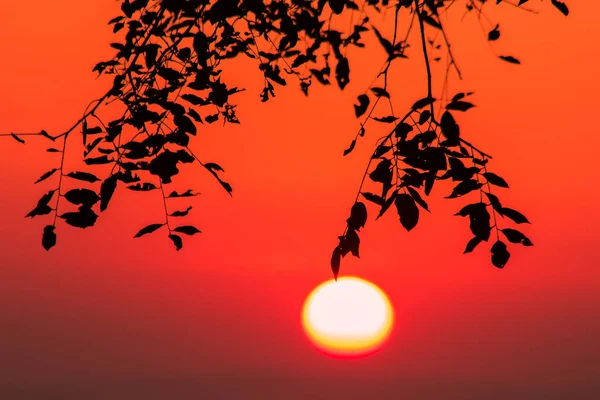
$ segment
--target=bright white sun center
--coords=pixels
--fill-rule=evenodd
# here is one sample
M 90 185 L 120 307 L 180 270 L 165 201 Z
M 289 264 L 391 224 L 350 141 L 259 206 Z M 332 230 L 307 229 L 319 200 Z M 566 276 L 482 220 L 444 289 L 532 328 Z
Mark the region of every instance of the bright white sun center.
M 308 337 L 320 348 L 328 353 L 343 355 L 354 355 L 370 353 L 379 347 L 389 333 L 393 319 L 393 313 L 391 305 L 385 293 L 375 285 L 365 280 L 354 277 L 344 277 L 336 281 L 332 280 L 319 285 L 308 297 L 303 308 L 303 324 Z

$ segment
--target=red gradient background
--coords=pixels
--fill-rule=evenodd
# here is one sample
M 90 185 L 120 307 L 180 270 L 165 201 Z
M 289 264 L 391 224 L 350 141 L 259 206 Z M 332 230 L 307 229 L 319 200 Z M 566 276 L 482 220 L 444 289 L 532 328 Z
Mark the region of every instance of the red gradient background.
M 391 212 L 377 223 L 370 219 L 362 236 L 361 260 L 343 260 L 342 274 L 358 275 L 379 285 L 391 297 L 397 320 L 388 344 L 371 358 L 340 360 L 321 355 L 303 335 L 300 319 L 302 303 L 313 288 L 332 276 L 327 261 L 347 215 L 375 135 L 372 130 L 351 156 L 341 156 L 358 127 L 352 108 L 356 96 L 368 86 L 384 58 L 377 48 L 353 52 L 352 81 L 344 92 L 315 85 L 308 100 L 295 88 L 280 89 L 272 102 L 259 103 L 260 80 L 242 70 L 247 63 L 237 63 L 228 74 L 229 81 L 248 90 L 237 96 L 241 126 L 203 129 L 193 147 L 203 159 L 220 162 L 235 190 L 232 200 L 199 168 L 190 167 L 181 178 L 204 194 L 191 201 L 194 208 L 188 220 L 205 232 L 185 241 L 183 250 L 177 253 L 163 233 L 133 240 L 136 230 L 162 219 L 161 197 L 119 191 L 94 228 L 85 231 L 58 225 L 58 245 L 47 254 L 40 245 L 43 217 L 30 221 L 22 218 L 55 182 L 32 183 L 59 160 L 40 138 L 28 138 L 27 147 L 3 137 L 0 151 L 0 399 L 357 399 L 366 397 L 380 399 L 594 399 L 600 397 L 600 257 L 598 249 L 600 215 L 597 164 L 600 135 L 595 119 L 600 88 L 598 52 L 600 2 L 568 1 L 572 14 L 566 19 L 547 2 L 528 2 L 543 12 L 538 16 L 503 5 L 489 16 L 501 22 L 502 38 L 493 51 L 520 57 L 521 67 L 499 61 L 489 48 L 473 15 L 450 27 L 456 57 L 465 79 L 451 84 L 454 92 L 473 90 L 476 107 L 459 120 L 466 138 L 494 154 L 491 169 L 507 179 L 512 188 L 499 194 L 504 203 L 523 212 L 534 224 L 522 228 L 536 246 L 528 249 L 511 247 L 512 259 L 503 271 L 490 266 L 488 248 L 461 255 L 469 236 L 466 221 L 452 216 L 464 203 L 459 200 L 431 200 L 432 215 L 423 215 L 419 226 L 408 235 Z M 32 0 L 3 3 L 0 19 L 0 132 L 63 131 L 109 83 L 90 71 L 95 62 L 111 57 L 112 30 L 105 23 L 118 13 L 117 1 Z M 423 63 L 415 46 L 411 59 L 393 72 L 395 110 L 403 110 L 424 94 Z M 450 192 L 442 184 L 431 195 L 438 199 Z

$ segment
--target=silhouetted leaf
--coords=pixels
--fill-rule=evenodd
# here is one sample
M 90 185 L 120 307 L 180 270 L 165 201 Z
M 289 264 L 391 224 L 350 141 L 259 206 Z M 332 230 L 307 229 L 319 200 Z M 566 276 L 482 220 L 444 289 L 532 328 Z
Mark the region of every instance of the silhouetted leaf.
M 76 172 L 71 172 L 65 176 L 72 178 L 73 179 L 74 179 L 91 183 L 101 180 L 94 175 L 90 173 L 75 171 Z
M 96 192 L 88 189 L 73 189 L 69 191 L 64 195 L 66 200 L 73 204 L 80 205 L 86 208 L 91 208 L 94 204 L 100 200 Z
M 41 182 L 47 179 L 55 173 L 55 172 L 59 170 L 55 168 L 43 174 L 39 179 L 35 181 L 36 184 Z
M 505 235 L 509 242 L 519 244 L 521 244 L 525 246 L 533 246 L 533 245 L 529 238 L 527 238 L 524 234 L 517 230 L 508 228 L 504 228 L 506 229 L 501 229 L 501 232 Z
M 199 195 L 199 193 L 195 193 L 190 189 L 186 190 L 188 191 L 181 193 L 176 192 L 178 191 L 174 191 L 166 198 L 172 198 L 187 197 L 191 197 Z
M 169 234 L 169 237 L 172 241 L 177 251 L 178 251 L 182 248 L 183 244 L 181 237 L 177 235 L 173 234 Z
M 489 239 L 491 230 L 490 221 L 490 217 L 489 213 L 485 204 L 480 202 L 472 206 L 469 211 L 470 225 L 470 229 L 474 236 L 480 238 L 485 241 Z
M 483 241 L 482 238 L 475 236 L 477 237 L 474 237 L 468 242 L 463 254 L 466 254 L 472 252 L 476 247 L 479 244 Z
M 381 97 L 390 98 L 390 96 L 388 92 L 383 88 L 379 87 L 375 87 L 371 88 L 371 90 L 376 97 Z
M 418 222 L 419 216 L 419 210 L 415 203 L 413 199 L 410 195 L 401 193 L 397 195 L 395 199 L 395 203 L 400 219 L 402 226 L 408 231 L 412 230 L 416 226 Z
M 413 129 L 413 127 L 405 122 L 402 122 L 397 125 L 396 126 L 394 130 L 395 134 L 395 137 L 400 138 L 400 137 L 404 137 L 405 138 Z
M 40 135 L 47 138 L 48 139 L 52 141 L 55 141 L 55 138 L 48 134 L 48 132 L 44 130 L 41 130 Z
M 422 198 L 418 192 L 413 188 L 409 186 L 408 188 L 407 186 L 408 191 L 413 199 L 424 209 L 429 212 L 428 205 Z
M 52 208 L 48 204 L 52 198 L 56 190 L 51 190 L 42 196 L 33 210 L 26 215 L 26 217 L 30 217 L 32 218 L 36 216 L 44 215 L 48 215 L 52 212 Z
M 145 227 L 140 230 L 134 237 L 134 238 L 138 238 L 144 235 L 151 233 L 155 231 L 161 227 L 165 225 L 164 223 L 162 224 L 152 224 Z
M 357 99 L 359 103 L 358 105 L 354 105 L 355 114 L 357 118 L 364 114 L 367 110 L 370 103 L 370 100 L 368 96 L 364 94 L 360 95 L 359 95 Z
M 187 235 L 193 235 L 197 233 L 201 233 L 201 231 L 195 227 L 194 226 L 186 225 L 184 226 L 180 226 L 173 229 L 173 231 L 186 234 Z
M 489 183 L 497 186 L 507 188 L 509 187 L 507 183 L 504 179 L 493 173 L 489 172 L 486 172 L 482 174 L 486 179 Z
M 566 4 L 560 1 L 556 0 L 551 0 L 552 5 L 554 5 L 563 15 L 568 16 L 569 14 L 569 10 Z
M 394 49 L 392 44 L 389 40 L 385 39 L 375 27 L 372 28 L 372 29 L 380 43 L 383 47 L 388 55 L 392 55 L 394 53 Z
M 500 55 L 499 58 L 507 62 L 514 64 L 520 64 L 520 61 L 517 59 L 511 56 L 506 56 Z
M 349 229 L 346 234 L 343 241 L 343 246 L 348 249 L 353 256 L 360 258 L 359 252 L 360 240 L 359 236 L 357 234 L 355 230 Z M 342 256 L 344 253 L 342 250 Z
M 372 119 L 379 122 L 386 123 L 391 123 L 397 120 L 398 120 L 398 118 L 390 115 L 391 116 L 379 117 L 373 117 Z
M 500 37 L 499 25 L 497 24 L 494 28 L 494 29 L 489 32 L 488 35 L 488 41 L 495 41 L 499 39 Z
M 529 222 L 525 216 L 519 212 L 515 210 L 509 208 L 503 207 L 502 210 L 502 215 L 509 218 L 518 224 L 525 223 L 529 223 Z
M 334 275 L 334 278 L 337 282 L 337 279 L 339 272 L 341 260 L 341 250 L 339 246 L 338 247 L 337 245 L 333 251 L 330 263 L 332 271 Z
M 471 179 L 469 180 L 460 182 L 453 190 L 450 196 L 445 197 L 448 198 L 454 198 L 462 196 L 467 194 L 474 190 L 479 190 L 483 185 L 475 180 Z
M 348 227 L 351 229 L 358 230 L 364 226 L 367 220 L 367 210 L 365 205 L 361 202 L 356 202 L 352 207 L 350 216 L 347 220 Z
M 504 268 L 510 257 L 510 253 L 508 252 L 506 244 L 499 240 L 491 247 L 491 255 L 492 264 L 498 268 Z
M 447 103 L 446 109 L 451 110 L 463 111 L 463 112 L 475 106 L 472 103 L 463 101 L 455 101 L 448 104 Z
M 113 159 L 110 159 L 105 155 L 102 156 L 90 158 L 86 158 L 84 161 L 87 165 L 91 165 L 108 164 L 114 161 Z
M 149 191 L 157 189 L 157 188 L 154 184 L 147 182 L 143 182 L 145 183 L 140 183 L 133 185 L 128 186 L 127 189 L 129 189 L 135 191 Z
M 352 152 L 355 147 L 356 143 L 356 141 L 357 140 L 353 139 L 349 147 L 345 150 L 344 149 L 343 155 L 345 156 Z
M 366 192 L 361 192 L 361 194 L 365 199 L 374 203 L 381 206 L 382 205 L 385 203 L 384 199 L 377 195 L 372 193 Z
M 426 97 L 415 102 L 412 107 L 413 110 L 417 110 L 429 105 L 436 101 L 436 99 L 432 97 Z
M 343 57 L 338 60 L 336 67 L 336 79 L 341 90 L 343 90 L 350 80 L 349 76 L 350 72 L 348 58 Z
M 57 238 L 55 232 L 54 233 L 55 227 L 52 225 L 46 225 L 43 231 L 42 240 L 42 245 L 45 250 L 48 251 L 53 247 L 57 244 L 56 243 Z
M 10 133 L 10 136 L 16 140 L 18 142 L 22 144 L 25 144 L 25 141 L 13 133 Z
M 94 225 L 96 221 L 97 216 L 93 210 L 82 206 L 79 209 L 79 211 L 66 213 L 59 217 L 64 219 L 66 223 L 74 227 L 82 228 L 86 228 Z
M 488 198 L 489 201 L 495 211 L 501 215 L 503 215 L 503 209 L 498 197 L 490 193 L 484 192 Z
M 442 115 L 440 122 L 441 129 L 443 134 L 449 142 L 453 143 L 457 143 L 460 135 L 460 130 L 458 125 L 455 121 L 451 113 L 446 110 Z
M 48 148 L 46 151 L 50 153 L 57 153 L 61 152 L 61 150 L 54 148 Z
M 169 215 L 169 216 L 176 217 L 182 217 L 188 215 L 189 212 L 192 208 L 192 206 L 187 206 L 189 207 L 185 210 L 180 211 L 176 211 L 170 214 Z
M 117 186 L 117 175 L 113 175 L 104 180 L 101 186 L 100 195 L 100 210 L 105 211 L 112 197 Z

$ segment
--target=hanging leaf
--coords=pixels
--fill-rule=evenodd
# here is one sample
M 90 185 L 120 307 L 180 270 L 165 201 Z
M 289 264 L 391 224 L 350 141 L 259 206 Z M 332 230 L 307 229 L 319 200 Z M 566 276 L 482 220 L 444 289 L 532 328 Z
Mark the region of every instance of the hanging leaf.
M 355 138 L 351 143 L 349 147 L 343 151 L 343 156 L 345 156 L 352 152 L 355 147 L 356 143 L 356 142 Z
M 91 183 L 101 180 L 94 175 L 90 173 L 75 171 L 76 172 L 71 172 L 65 176 L 72 178 L 73 179 L 84 181 Z
M 145 227 L 140 230 L 134 237 L 134 238 L 138 238 L 142 236 L 153 232 L 157 230 L 161 227 L 165 225 L 164 223 L 162 224 L 152 224 Z
M 41 182 L 47 179 L 55 173 L 55 172 L 59 170 L 55 168 L 43 174 L 39 179 L 34 182 L 36 184 Z
M 411 196 L 415 201 L 417 203 L 424 209 L 429 212 L 428 205 L 425 201 L 415 189 L 409 186 L 407 189 Z
M 64 219 L 66 223 L 74 227 L 82 228 L 83 229 L 94 225 L 97 219 L 97 216 L 93 210 L 89 208 L 84 207 L 80 207 L 79 211 L 66 213 L 59 217 Z
M 65 199 L 71 203 L 76 205 L 80 205 L 86 208 L 91 208 L 94 204 L 100 200 L 96 192 L 88 189 L 74 189 L 69 191 L 64 195 Z
M 173 243 L 177 251 L 181 250 L 183 243 L 181 237 L 177 235 L 173 234 L 169 234 L 169 237 Z
M 350 216 L 346 221 L 350 229 L 359 230 L 364 226 L 367 220 L 367 210 L 365 205 L 361 202 L 356 202 L 352 207 Z
M 424 98 L 419 100 L 414 103 L 412 107 L 413 110 L 417 110 L 429 105 L 436 101 L 436 99 L 432 97 L 426 97 Z
M 472 191 L 480 189 L 482 186 L 482 184 L 473 179 L 468 180 L 460 182 L 453 190 L 450 196 L 445 197 L 448 198 L 455 198 L 463 196 L 471 192 Z
M 45 250 L 48 251 L 53 247 L 57 244 L 56 243 L 57 238 L 55 232 L 54 233 L 55 227 L 52 225 L 48 225 L 44 228 L 42 238 L 42 245 Z
M 56 190 L 51 190 L 42 196 L 33 210 L 25 216 L 32 218 L 36 216 L 47 215 L 52 212 L 52 208 L 48 204 L 52 198 Z
M 517 211 L 509 208 L 503 207 L 502 210 L 502 215 L 509 218 L 518 224 L 525 223 L 530 223 L 524 215 Z
M 477 245 L 481 243 L 484 240 L 480 237 L 473 237 L 467 244 L 467 245 L 463 253 L 464 254 L 470 253 L 471 252 L 475 249 Z
M 101 186 L 100 195 L 100 210 L 105 211 L 112 197 L 117 186 L 117 175 L 113 175 L 104 180 Z
M 516 229 L 504 228 L 506 229 L 501 229 L 501 232 L 505 235 L 509 242 L 518 244 L 522 244 L 524 246 L 533 246 L 533 244 L 524 234 L 519 231 L 515 230 Z
M 510 253 L 508 252 L 506 244 L 499 240 L 491 247 L 491 256 L 492 264 L 498 268 L 503 269 L 510 257 Z
M 364 114 L 367 110 L 370 103 L 370 100 L 368 96 L 364 94 L 360 95 L 359 95 L 357 99 L 359 103 L 358 105 L 354 105 L 355 115 L 357 118 Z
M 337 279 L 339 272 L 341 260 L 341 250 L 339 246 L 338 247 L 337 245 L 333 251 L 330 263 L 332 271 L 334 275 L 334 278 L 337 282 Z
M 195 227 L 193 226 L 186 225 L 184 226 L 180 226 L 173 229 L 173 231 L 186 234 L 187 235 L 193 235 L 197 233 L 201 233 L 201 231 Z
M 370 89 L 376 97 L 381 97 L 390 98 L 390 94 L 383 88 L 379 87 L 374 87 Z
M 489 32 L 488 35 L 488 41 L 495 41 L 499 39 L 500 37 L 499 25 L 497 24 L 494 29 Z
M 395 199 L 395 203 L 400 219 L 402 226 L 408 231 L 412 230 L 416 226 L 418 222 L 419 216 L 419 210 L 414 201 L 412 197 L 407 194 L 398 194 Z
M 499 58 L 509 63 L 516 64 L 520 64 L 520 61 L 517 59 L 511 56 L 506 56 L 500 55 Z
M 381 206 L 385 202 L 383 198 L 375 194 L 367 192 L 361 192 L 361 194 L 365 199 L 374 203 Z
M 507 183 L 504 179 L 493 173 L 489 172 L 486 172 L 482 174 L 486 179 L 489 183 L 497 186 L 507 188 L 509 187 Z
M 25 144 L 25 141 L 13 133 L 10 133 L 10 136 L 16 140 L 18 142 L 22 144 Z
M 464 101 L 455 101 L 448 104 L 447 103 L 446 109 L 449 110 L 453 110 L 460 111 L 464 112 L 475 106 L 472 103 Z
M 552 5 L 554 5 L 563 15 L 568 16 L 569 14 L 569 10 L 566 4 L 560 1 L 556 0 L 551 0 Z
M 169 214 L 169 216 L 176 217 L 180 217 L 187 216 L 189 212 L 192 208 L 192 206 L 189 206 L 186 210 L 178 211 L 172 212 L 174 213 Z

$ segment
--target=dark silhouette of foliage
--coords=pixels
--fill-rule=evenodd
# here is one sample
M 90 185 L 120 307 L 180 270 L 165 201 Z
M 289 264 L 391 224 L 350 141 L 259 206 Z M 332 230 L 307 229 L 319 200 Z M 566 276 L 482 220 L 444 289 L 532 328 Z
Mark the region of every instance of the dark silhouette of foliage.
M 348 47 L 364 47 L 363 36 L 372 34 L 387 55 L 381 71 L 372 85 L 357 97 L 354 110 L 361 126 L 343 154 L 350 155 L 366 134 L 368 122 L 386 125 L 388 133 L 378 140 L 364 174 L 345 229 L 333 251 L 330 264 L 336 279 L 342 258 L 349 253 L 359 258 L 360 232 L 368 220 L 368 208 L 359 198 L 373 204 L 381 218 L 394 204 L 401 224 L 408 232 L 418 225 L 421 209 L 430 212 L 426 199 L 437 181 L 451 181 L 453 186 L 446 198 L 476 197 L 476 201 L 462 208 L 456 215 L 468 218 L 472 236 L 463 252 L 472 252 L 480 243 L 492 240 L 491 264 L 502 269 L 511 257 L 499 233 L 511 243 L 532 246 L 532 242 L 518 230 L 499 227 L 501 217 L 517 224 L 530 223 L 522 213 L 502 205 L 495 192 L 497 188 L 509 188 L 506 180 L 487 169 L 491 156 L 466 140 L 453 114 L 472 109 L 471 92 L 446 95 L 451 69 L 461 78 L 444 25 L 447 9 L 458 4 L 482 20 L 490 21 L 484 11 L 496 6 L 511 6 L 528 11 L 528 0 L 269 0 L 121 0 L 121 14 L 109 22 L 118 40 L 109 45 L 116 51 L 113 58 L 98 63 L 92 70 L 113 79 L 107 92 L 88 106 L 82 117 L 64 132 L 53 136 L 45 132 L 4 134 L 24 145 L 26 136 L 43 136 L 54 144 L 46 151 L 60 154 L 58 165 L 42 175 L 35 184 L 57 177 L 56 188 L 45 193 L 27 217 L 50 215 L 54 221 L 43 229 L 42 244 L 47 251 L 55 245 L 57 217 L 73 227 L 86 228 L 94 225 L 98 216 L 95 210 L 106 211 L 117 188 L 159 193 L 163 200 L 164 220 L 141 228 L 135 239 L 164 228 L 178 251 L 184 246 L 181 234 L 191 236 L 201 231 L 191 225 L 176 225 L 174 219 L 185 217 L 193 207 L 181 208 L 174 199 L 198 195 L 193 189 L 167 194 L 167 187 L 186 164 L 198 163 L 231 195 L 233 190 L 219 164 L 203 161 L 188 146 L 205 123 L 239 124 L 233 97 L 244 89 L 232 86 L 221 77 L 223 61 L 238 57 L 253 58 L 265 84 L 259 96 L 263 103 L 275 97 L 276 89 L 294 82 L 306 96 L 314 82 L 324 85 L 336 84 L 343 91 L 351 79 L 351 61 L 346 57 Z M 395 114 L 387 84 L 392 65 L 410 57 L 423 57 L 428 78 L 423 83 L 423 94 L 402 117 Z M 102 176 L 85 171 L 66 171 L 64 164 L 67 142 L 79 131 L 85 150 L 82 158 L 89 167 L 108 165 L 111 172 Z M 446 51 L 447 68 L 442 99 L 433 97 L 431 62 L 440 62 L 439 50 Z M 393 13 L 393 35 L 373 25 L 368 14 Z M 501 42 L 500 23 L 486 28 L 488 42 Z M 121 117 L 107 120 L 100 115 L 103 107 L 118 107 Z M 420 33 L 416 51 L 409 51 L 408 33 L 417 28 Z M 549 3 L 564 15 L 570 14 L 566 4 L 553 0 Z M 503 54 L 498 57 L 507 63 L 520 64 L 519 58 Z M 351 22 L 347 32 L 334 29 L 339 21 Z M 368 176 L 374 188 L 365 191 Z

